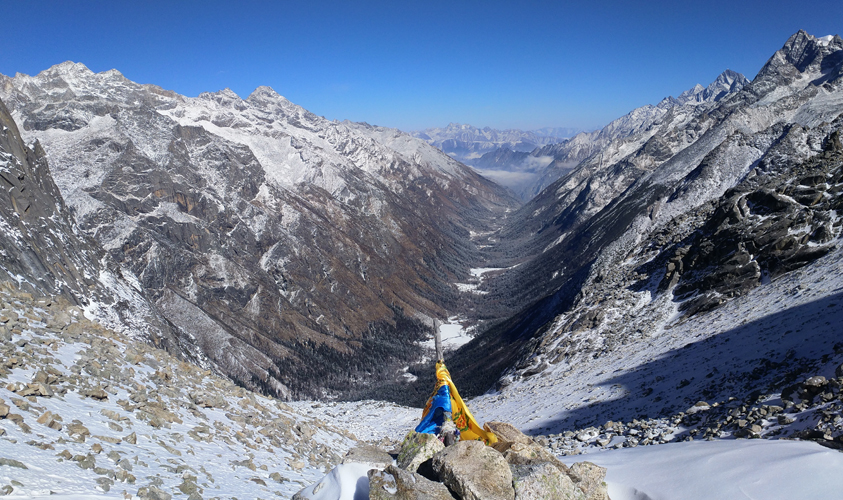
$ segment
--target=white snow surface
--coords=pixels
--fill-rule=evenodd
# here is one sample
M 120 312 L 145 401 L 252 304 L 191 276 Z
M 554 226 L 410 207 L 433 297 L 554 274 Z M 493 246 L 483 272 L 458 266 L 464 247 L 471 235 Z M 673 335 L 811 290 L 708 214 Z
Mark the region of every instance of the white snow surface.
M 608 494 L 612 500 L 706 500 L 713 499 L 744 500 L 767 499 L 826 499 L 839 498 L 843 489 L 843 454 L 811 442 L 767 440 L 723 440 L 686 442 L 608 451 L 588 455 L 588 460 L 607 469 Z M 583 459 L 579 457 L 562 457 L 568 465 Z
M 339 464 L 333 469 L 320 481 L 304 489 L 300 494 L 302 500 L 367 500 L 369 496 L 369 483 L 367 474 L 371 466 L 367 464 L 355 463 Z
M 439 330 L 443 348 L 445 350 L 456 349 L 472 340 L 473 336 L 469 334 L 469 330 L 462 325 L 458 316 L 455 316 L 448 319 L 448 322 L 439 324 Z M 432 338 L 420 344 L 428 349 L 435 349 L 435 340 Z

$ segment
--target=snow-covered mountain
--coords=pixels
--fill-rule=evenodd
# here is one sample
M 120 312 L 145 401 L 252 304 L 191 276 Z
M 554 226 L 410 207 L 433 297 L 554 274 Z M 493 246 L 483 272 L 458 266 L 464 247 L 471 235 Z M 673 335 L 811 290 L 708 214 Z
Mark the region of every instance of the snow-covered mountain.
M 705 88 L 699 84 L 683 92 L 676 98 L 669 95 L 656 105 L 648 105 L 638 108 L 606 125 L 602 129 L 578 134 L 570 139 L 535 150 L 530 155 L 538 158 L 547 157 L 552 159 L 531 187 L 531 191 L 527 192 L 527 199 L 534 197 L 556 180 L 568 173 L 581 162 L 592 156 L 601 154 L 611 143 L 658 129 L 662 120 L 670 120 L 675 113 L 692 114 L 701 113 L 731 93 L 737 92 L 749 82 L 744 75 L 727 69 Z
M 164 317 L 188 356 L 248 386 L 284 397 L 348 391 L 355 375 L 389 379 L 376 373 L 385 358 L 397 362 L 422 356 L 416 341 L 427 335 L 429 319 L 446 316 L 458 293 L 451 283 L 466 275 L 478 251 L 466 235 L 493 228 L 495 216 L 518 205 L 505 191 L 421 140 L 392 129 L 328 121 L 293 104 L 265 86 L 243 99 L 228 90 L 187 98 L 154 86 L 132 83 L 115 70 L 95 74 L 81 64 L 67 62 L 31 76 L 0 77 L 0 97 L 8 105 L 26 141 L 39 141 L 50 159 L 53 177 L 82 230 L 97 240 Z
M 4 105 L 0 101 L 0 178 L 9 195 L 0 200 L 0 279 L 13 281 L 22 289 L 38 295 L 61 296 L 80 307 L 103 324 L 128 329 L 136 337 L 160 346 L 177 349 L 177 340 L 171 330 L 131 279 L 126 279 L 119 267 L 96 241 L 79 229 L 52 177 L 46 154 L 37 140 L 31 149 L 24 144 L 17 126 Z
M 501 311 L 503 304 L 522 311 L 466 346 L 453 360 L 465 373 L 494 375 L 496 370 L 507 370 L 504 392 L 521 390 L 518 381 L 536 378 L 545 383 L 596 363 L 603 357 L 625 355 L 672 334 L 691 318 L 706 314 L 753 289 L 818 260 L 840 244 L 840 130 L 843 125 L 843 40 L 838 37 L 819 39 L 800 31 L 778 50 L 750 84 L 715 101 L 664 109 L 660 118 L 610 142 L 519 210 L 499 233 L 492 235 L 501 257 L 496 267 L 513 267 L 484 281 L 482 298 Z M 784 357 L 770 361 L 802 374 L 810 363 Z M 498 353 L 495 364 L 478 361 L 480 351 Z M 657 406 L 659 412 L 680 411 L 684 401 Z M 743 397 L 749 389 L 740 387 L 733 396 Z M 512 259 L 512 248 L 519 248 L 522 255 Z M 735 370 L 752 370 L 752 362 Z M 703 398 L 689 390 L 687 398 Z

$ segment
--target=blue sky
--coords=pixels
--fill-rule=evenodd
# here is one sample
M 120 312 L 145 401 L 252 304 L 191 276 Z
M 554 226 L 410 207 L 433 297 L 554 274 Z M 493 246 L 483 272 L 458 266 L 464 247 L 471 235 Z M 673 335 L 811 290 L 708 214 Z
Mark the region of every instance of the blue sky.
M 547 126 L 596 128 L 634 108 L 679 93 L 697 83 L 707 84 L 727 67 L 753 78 L 769 57 L 799 28 L 817 36 L 843 33 L 843 1 L 709 1 L 705 2 L 531 1 L 518 2 L 438 0 L 256 2 L 178 1 L 9 1 L 3 8 L 4 26 L 0 33 L 0 74 L 35 73 L 66 60 L 81 62 L 96 72 L 116 68 L 132 81 L 155 84 L 189 96 L 228 87 L 244 98 L 260 85 L 267 85 L 308 110 L 331 119 L 347 119 L 412 130 L 458 122 L 497 128 L 532 129 Z

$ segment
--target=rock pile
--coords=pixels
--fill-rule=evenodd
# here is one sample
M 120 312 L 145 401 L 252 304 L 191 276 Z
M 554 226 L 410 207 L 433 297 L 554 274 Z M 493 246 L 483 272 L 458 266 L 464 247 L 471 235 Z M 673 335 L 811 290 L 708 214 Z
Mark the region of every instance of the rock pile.
M 476 441 L 462 441 L 445 448 L 434 435 L 410 432 L 401 445 L 396 465 L 390 465 L 384 470 L 369 470 L 369 498 L 378 500 L 431 498 L 472 500 L 493 499 L 521 500 L 536 499 L 552 500 L 556 499 L 609 500 L 604 480 L 606 470 L 588 462 L 580 462 L 569 468 L 550 453 L 546 447 L 535 442 L 509 424 L 492 422 L 488 424 L 500 438 L 493 448 Z
M 636 420 L 629 422 L 607 422 L 601 426 L 568 431 L 562 433 L 538 437 L 539 441 L 546 444 L 555 453 L 561 455 L 573 455 L 601 449 L 632 447 L 698 439 L 739 438 L 781 438 L 811 440 L 833 449 L 843 449 L 843 364 L 837 368 L 834 379 L 816 375 L 787 387 L 779 394 L 762 394 L 743 401 L 733 398 L 711 404 L 701 401 L 685 411 L 667 417 Z

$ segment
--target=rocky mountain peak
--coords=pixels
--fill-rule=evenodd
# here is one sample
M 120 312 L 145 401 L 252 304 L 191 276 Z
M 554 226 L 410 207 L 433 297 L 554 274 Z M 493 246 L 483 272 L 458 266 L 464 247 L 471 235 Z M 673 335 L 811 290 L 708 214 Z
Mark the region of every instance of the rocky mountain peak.
M 271 87 L 267 86 L 259 86 L 251 93 L 247 99 L 257 99 L 261 98 L 266 99 L 280 99 L 287 100 L 277 92 Z
M 727 69 L 719 75 L 712 83 L 705 87 L 699 84 L 679 95 L 677 99 L 673 100 L 669 98 L 665 101 L 674 102 L 681 105 L 686 104 L 697 104 L 707 102 L 717 102 L 728 94 L 735 92 L 739 90 L 750 82 L 743 74 Z
M 775 90 L 789 87 L 791 92 L 797 92 L 810 85 L 817 86 L 838 80 L 843 72 L 843 40 L 838 36 L 817 38 L 801 30 L 789 38 L 782 48 L 773 55 L 759 72 L 749 87 L 751 94 L 758 98 L 773 97 L 777 94 L 769 94 Z
M 73 62 L 68 60 L 53 66 L 38 74 L 68 75 L 77 75 L 81 74 L 92 75 L 95 73 L 82 63 Z
M 242 105 L 243 99 L 237 94 L 229 88 L 225 88 L 216 92 L 206 92 L 200 93 L 197 99 L 201 101 L 210 101 L 225 106 L 233 106 Z
M 277 92 L 272 88 L 268 86 L 258 86 L 247 98 L 245 101 L 257 107 L 270 108 L 287 113 L 300 114 L 310 113 L 303 108 L 291 102 Z
M 817 63 L 822 64 L 822 60 L 827 56 L 843 49 L 843 40 L 838 36 L 817 38 L 801 30 L 789 38 L 780 51 L 787 61 L 797 68 L 800 72 L 804 72 Z M 839 63 L 839 56 L 836 62 Z

